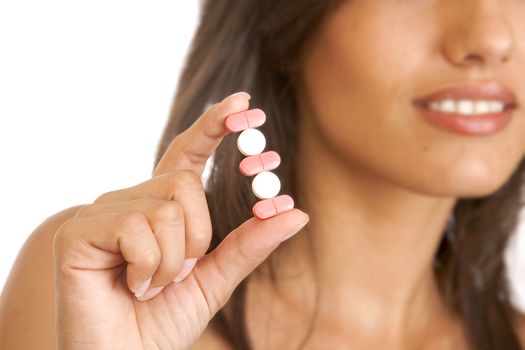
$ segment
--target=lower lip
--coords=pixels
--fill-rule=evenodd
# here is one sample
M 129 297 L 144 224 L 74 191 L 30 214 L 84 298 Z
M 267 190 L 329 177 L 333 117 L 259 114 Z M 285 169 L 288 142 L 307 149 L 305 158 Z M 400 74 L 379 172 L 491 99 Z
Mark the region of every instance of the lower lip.
M 486 114 L 474 116 L 466 116 L 455 113 L 445 113 L 425 108 L 420 105 L 416 105 L 416 109 L 420 111 L 426 121 L 449 132 L 462 135 L 493 135 L 504 129 L 509 122 L 511 118 L 514 108 L 507 108 L 500 112 L 496 113 Z

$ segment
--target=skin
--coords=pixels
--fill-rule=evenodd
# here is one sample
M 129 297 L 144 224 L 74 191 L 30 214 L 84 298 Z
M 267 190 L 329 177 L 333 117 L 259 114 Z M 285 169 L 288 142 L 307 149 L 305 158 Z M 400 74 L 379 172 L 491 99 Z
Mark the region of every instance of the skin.
M 300 152 L 298 159 L 300 188 L 305 210 L 312 218 L 303 231 L 278 250 L 278 285 L 285 293 L 273 292 L 265 278 L 254 279 L 249 290 L 249 322 L 261 344 L 274 348 L 287 344 L 297 346 L 301 337 L 308 333 L 308 321 L 313 315 L 315 284 L 320 286 L 318 319 L 309 346 L 332 344 L 334 348 L 344 348 L 344 344 L 355 344 L 360 349 L 422 349 L 432 345 L 436 348 L 466 348 L 463 331 L 458 317 L 445 307 L 432 274 L 432 263 L 445 224 L 458 197 L 485 196 L 495 191 L 506 182 L 523 157 L 525 125 L 522 105 L 525 92 L 519 77 L 525 60 L 525 5 L 522 1 L 426 0 L 355 0 L 344 2 L 326 22 L 306 48 L 300 68 L 299 98 L 301 122 L 299 126 Z M 507 128 L 498 134 L 484 137 L 452 134 L 426 122 L 411 104 L 411 99 L 458 82 L 500 82 L 515 92 L 519 106 Z M 318 260 L 312 263 L 310 247 Z M 318 277 L 314 276 L 314 265 L 318 266 Z
M 411 99 L 453 82 L 497 80 L 514 90 L 520 101 L 524 94 L 517 78 L 524 52 L 525 14 L 525 4 L 517 0 L 442 0 L 355 0 L 345 2 L 326 22 L 306 49 L 301 66 L 300 103 L 300 152 L 298 159 L 302 208 L 311 218 L 303 232 L 278 246 L 278 291 L 273 290 L 262 273 L 249 282 L 247 324 L 257 349 L 292 349 L 307 333 L 315 302 L 314 286 L 320 286 L 319 309 L 307 349 L 347 349 L 350 343 L 353 349 L 464 349 L 466 345 L 459 318 L 444 306 L 432 275 L 432 260 L 444 226 L 457 197 L 487 195 L 504 184 L 523 156 L 525 127 L 521 107 L 506 130 L 495 136 L 478 138 L 453 135 L 424 122 L 410 104 Z M 251 220 L 229 236 L 248 237 L 244 240 L 229 239 L 215 261 L 226 264 L 220 269 L 214 268 L 214 259 L 201 259 L 191 274 L 178 286 L 170 282 L 155 298 L 139 303 L 130 292 L 143 278 L 139 262 L 126 283 L 113 285 L 114 255 L 104 252 L 104 258 L 74 260 L 90 254 L 102 256 L 100 248 L 88 250 L 73 235 L 99 240 L 91 243 L 99 247 L 116 241 L 91 234 L 102 229 L 113 232 L 114 222 L 107 222 L 105 214 L 141 209 L 149 217 L 162 218 L 166 210 L 151 212 L 153 200 L 160 206 L 175 189 L 166 172 L 191 170 L 199 174 L 219 140 L 202 139 L 205 124 L 216 131 L 226 111 L 192 129 L 172 147 L 157 169 L 161 177 L 127 189 L 108 193 L 96 203 L 61 212 L 39 226 L 21 252 L 0 299 L 0 342 L 0 348 L 55 348 L 53 311 L 57 305 L 59 330 L 58 343 L 66 349 L 85 338 L 99 349 L 101 344 L 116 349 L 124 339 L 138 347 L 153 338 L 157 344 L 190 344 L 209 320 L 191 309 L 208 309 L 199 296 L 205 291 L 219 293 L 214 312 L 238 283 L 278 245 L 281 238 L 303 218 L 297 209 L 262 222 Z M 180 259 L 156 272 L 154 287 L 178 274 L 183 256 L 200 256 L 207 246 L 196 242 L 183 249 L 181 244 L 160 244 L 178 250 L 167 255 Z M 191 349 L 219 349 L 220 339 L 207 328 Z M 230 112 L 247 109 L 247 101 L 236 98 L 226 109 Z M 71 338 L 68 318 L 75 320 L 78 332 Z M 231 271 L 226 283 L 212 272 Z M 96 328 L 111 315 L 112 327 Z M 54 276 L 73 283 L 52 284 Z M 240 241 L 245 254 L 234 251 Z M 129 198 L 141 198 L 133 208 Z M 317 258 L 312 265 L 310 247 Z M 143 253 L 143 242 L 134 246 Z M 60 270 L 74 263 L 75 269 Z M 199 222 L 204 223 L 209 217 L 202 215 Z M 75 254 L 75 246 L 85 255 Z M 109 265 L 91 266 L 106 261 Z M 187 327 L 189 317 L 194 327 Z M 190 328 L 199 330 L 184 334 Z
M 265 220 L 252 217 L 230 232 L 212 252 L 206 254 L 212 234 L 211 224 L 201 177 L 207 161 L 228 131 L 224 128 L 226 116 L 248 109 L 250 96 L 244 93 L 231 95 L 208 109 L 189 128 L 172 140 L 150 179 L 131 187 L 103 193 L 93 203 L 59 212 L 38 227 L 24 246 L 0 298 L 0 349 L 7 349 L 166 349 L 188 349 L 198 342 L 194 349 L 209 349 L 210 335 L 203 333 L 212 317 L 225 304 L 235 287 L 284 241 L 297 232 L 308 222 L 308 216 L 297 207 Z M 180 281 L 176 278 L 183 270 L 182 261 L 189 258 L 199 258 L 197 263 Z M 151 281 L 148 289 L 139 289 L 145 280 Z

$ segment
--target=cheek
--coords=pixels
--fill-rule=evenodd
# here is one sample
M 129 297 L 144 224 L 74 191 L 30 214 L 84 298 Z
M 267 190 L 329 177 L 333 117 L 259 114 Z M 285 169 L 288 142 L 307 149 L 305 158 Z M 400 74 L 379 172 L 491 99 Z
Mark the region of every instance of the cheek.
M 452 135 L 426 123 L 410 103 L 416 95 L 416 89 L 421 90 L 422 81 L 439 81 L 441 77 L 432 71 L 432 60 L 436 55 L 437 25 L 433 26 L 431 17 L 418 15 L 413 19 L 402 22 L 367 16 L 359 17 L 351 13 L 340 12 L 327 22 L 318 39 L 306 58 L 303 68 L 303 77 L 312 117 L 319 136 L 342 156 L 349 167 L 403 187 L 423 193 L 435 195 L 465 196 L 484 195 L 497 189 L 507 179 L 523 157 L 525 146 L 525 127 L 522 115 L 515 118 L 504 132 L 491 137 L 477 138 Z

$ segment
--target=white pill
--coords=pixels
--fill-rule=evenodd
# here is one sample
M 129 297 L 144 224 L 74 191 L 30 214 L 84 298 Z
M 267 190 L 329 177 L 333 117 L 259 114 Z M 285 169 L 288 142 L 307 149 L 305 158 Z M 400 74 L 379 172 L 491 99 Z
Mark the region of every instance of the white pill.
M 252 182 L 252 190 L 257 197 L 261 199 L 265 199 L 275 197 L 279 192 L 281 187 L 281 183 L 278 177 L 273 172 L 267 171 L 262 171 L 255 176 Z
M 261 153 L 264 149 L 266 145 L 266 141 L 265 137 L 262 132 L 257 129 L 251 128 L 247 128 L 241 132 L 237 139 L 237 144 L 239 151 L 243 154 L 247 156 L 255 155 Z

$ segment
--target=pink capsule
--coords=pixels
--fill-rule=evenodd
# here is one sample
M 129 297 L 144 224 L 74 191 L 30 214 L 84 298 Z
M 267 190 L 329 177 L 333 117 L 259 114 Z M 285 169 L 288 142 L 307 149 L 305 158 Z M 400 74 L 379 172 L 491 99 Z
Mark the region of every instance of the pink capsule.
M 260 109 L 253 109 L 229 115 L 225 120 L 225 126 L 229 131 L 234 132 L 241 131 L 248 128 L 255 128 L 262 125 L 266 121 L 266 116 L 264 112 Z
M 253 215 L 260 219 L 266 219 L 284 212 L 290 210 L 294 207 L 294 202 L 291 196 L 285 194 L 279 196 L 259 201 L 253 206 L 252 211 Z
M 255 175 L 263 171 L 270 171 L 278 167 L 281 161 L 280 157 L 278 153 L 274 151 L 268 151 L 255 155 L 246 157 L 241 161 L 239 165 L 239 169 L 242 174 L 246 176 L 250 176 Z

